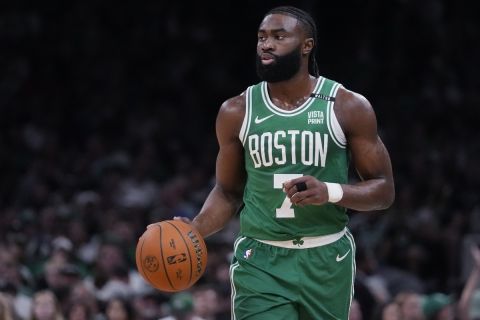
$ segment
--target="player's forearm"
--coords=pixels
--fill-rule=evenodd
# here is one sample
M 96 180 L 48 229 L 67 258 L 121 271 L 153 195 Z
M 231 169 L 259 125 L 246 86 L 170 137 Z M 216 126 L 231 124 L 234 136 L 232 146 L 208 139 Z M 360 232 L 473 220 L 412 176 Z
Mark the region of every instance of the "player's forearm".
M 344 207 L 355 210 L 360 211 L 382 210 L 390 207 L 393 202 L 395 197 L 395 193 L 393 181 L 385 178 L 379 178 L 377 179 L 373 179 L 362 181 L 358 183 L 350 185 L 342 185 L 343 193 L 343 197 L 337 204 Z
M 241 194 L 231 192 L 227 192 L 217 185 L 211 191 L 198 215 L 194 219 L 192 223 L 204 238 L 222 229 L 236 212 L 241 204 Z

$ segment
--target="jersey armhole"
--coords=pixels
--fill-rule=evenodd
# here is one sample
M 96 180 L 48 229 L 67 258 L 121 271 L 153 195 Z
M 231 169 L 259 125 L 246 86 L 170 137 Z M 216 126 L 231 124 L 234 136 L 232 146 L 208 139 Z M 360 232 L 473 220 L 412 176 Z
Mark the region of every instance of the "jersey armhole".
M 244 92 L 246 102 L 245 113 L 241 128 L 239 134 L 239 138 L 243 146 L 244 144 L 245 146 L 245 141 L 250 127 L 251 115 L 251 103 L 252 95 L 251 90 L 252 92 L 252 87 L 248 87 L 245 93 Z
M 334 141 L 338 146 L 342 148 L 346 148 L 347 142 L 346 137 L 341 127 L 335 114 L 334 107 L 334 101 L 330 101 L 328 107 L 328 128 L 332 137 Z M 338 90 L 341 85 L 337 83 L 332 89 L 331 97 L 336 97 Z

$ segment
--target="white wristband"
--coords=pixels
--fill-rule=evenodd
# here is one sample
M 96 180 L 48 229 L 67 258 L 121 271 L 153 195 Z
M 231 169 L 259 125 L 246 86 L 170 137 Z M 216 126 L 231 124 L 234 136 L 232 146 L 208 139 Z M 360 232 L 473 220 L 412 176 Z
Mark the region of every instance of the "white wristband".
M 340 184 L 338 183 L 334 183 L 324 182 L 327 188 L 328 194 L 328 202 L 335 203 L 339 202 L 342 199 L 343 195 L 343 190 Z

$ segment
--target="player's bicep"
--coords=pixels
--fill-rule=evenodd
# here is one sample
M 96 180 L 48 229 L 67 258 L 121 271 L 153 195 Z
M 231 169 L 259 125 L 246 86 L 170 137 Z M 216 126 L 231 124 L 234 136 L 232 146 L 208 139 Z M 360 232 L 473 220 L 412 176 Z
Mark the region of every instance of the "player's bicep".
M 227 101 L 221 108 L 216 120 L 216 132 L 219 145 L 219 151 L 216 164 L 216 184 L 221 187 L 224 191 L 232 193 L 242 193 L 245 179 L 245 174 L 243 152 L 243 147 L 240 141 L 239 136 L 240 129 L 244 114 L 244 98 L 237 97 L 232 100 Z
M 386 148 L 378 134 L 377 129 L 377 122 L 375 114 L 369 102 L 364 97 L 354 97 L 350 106 L 350 114 L 355 116 L 347 118 L 347 134 L 348 146 L 351 152 L 352 160 L 356 170 L 362 179 L 366 179 L 383 178 L 391 176 L 391 168 L 390 159 Z
M 216 184 L 226 191 L 230 192 L 239 193 L 243 192 L 244 180 L 245 180 L 244 163 L 242 148 L 240 141 L 225 144 L 221 146 L 217 157 L 216 168 Z

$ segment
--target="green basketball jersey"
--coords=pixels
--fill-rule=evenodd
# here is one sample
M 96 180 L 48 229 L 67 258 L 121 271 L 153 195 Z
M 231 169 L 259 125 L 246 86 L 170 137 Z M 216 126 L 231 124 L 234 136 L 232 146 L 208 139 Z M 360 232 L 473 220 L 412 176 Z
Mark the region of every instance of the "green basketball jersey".
M 295 110 L 284 110 L 274 105 L 270 99 L 266 82 L 250 86 L 246 91 L 246 112 L 239 137 L 243 144 L 247 178 L 243 200 L 244 206 L 240 214 L 241 235 L 248 237 L 267 240 L 288 240 L 306 236 L 318 236 L 340 232 L 345 226 L 348 219 L 345 208 L 329 203 L 323 205 L 293 206 L 282 189 L 282 182 L 305 175 L 311 175 L 324 182 L 346 183 L 348 176 L 348 161 L 345 137 L 333 111 L 334 100 L 340 84 L 319 76 L 312 96 Z

